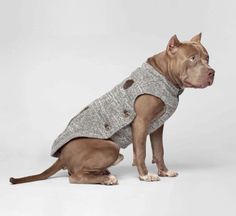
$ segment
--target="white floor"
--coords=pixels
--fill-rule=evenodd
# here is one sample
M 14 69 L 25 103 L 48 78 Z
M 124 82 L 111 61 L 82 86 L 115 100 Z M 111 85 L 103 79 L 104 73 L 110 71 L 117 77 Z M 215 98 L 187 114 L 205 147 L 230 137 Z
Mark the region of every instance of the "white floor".
M 110 170 L 119 178 L 119 186 L 85 185 L 73 185 L 68 183 L 67 174 L 65 171 L 59 172 L 55 176 L 48 180 L 18 185 L 10 185 L 7 179 L 11 176 L 20 176 L 35 173 L 42 170 L 55 160 L 54 159 L 40 155 L 7 156 L 1 157 L 1 170 L 0 189 L 1 193 L 0 198 L 0 209 L 1 215 L 8 216 L 33 216 L 62 215 L 103 216 L 110 215 L 114 216 L 127 215 L 144 216 L 142 215 L 181 216 L 189 215 L 193 216 L 206 215 L 222 216 L 221 215 L 236 216 L 236 181 L 235 168 L 236 158 L 234 152 L 213 152 L 208 150 L 203 153 L 202 149 L 192 152 L 183 150 L 181 154 L 173 156 L 173 151 L 168 157 L 168 166 L 179 172 L 179 176 L 175 178 L 161 178 L 161 182 L 146 183 L 138 180 L 136 169 L 130 165 L 131 160 L 130 149 L 127 152 L 123 152 L 126 158 L 118 165 Z M 146 161 L 151 171 L 155 171 L 155 166 Z

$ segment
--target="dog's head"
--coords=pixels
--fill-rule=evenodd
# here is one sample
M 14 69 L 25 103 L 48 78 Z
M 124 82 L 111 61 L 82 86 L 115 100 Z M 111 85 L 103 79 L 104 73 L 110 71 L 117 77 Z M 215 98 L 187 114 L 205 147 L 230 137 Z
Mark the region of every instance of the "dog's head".
M 184 42 L 179 41 L 176 35 L 175 35 L 170 39 L 165 52 L 167 56 L 168 60 L 168 70 L 176 76 L 177 76 L 180 83 L 181 83 L 181 87 L 204 88 L 213 84 L 214 77 L 215 71 L 209 65 L 209 56 L 207 51 L 201 43 L 201 33 L 192 38 L 190 41 Z

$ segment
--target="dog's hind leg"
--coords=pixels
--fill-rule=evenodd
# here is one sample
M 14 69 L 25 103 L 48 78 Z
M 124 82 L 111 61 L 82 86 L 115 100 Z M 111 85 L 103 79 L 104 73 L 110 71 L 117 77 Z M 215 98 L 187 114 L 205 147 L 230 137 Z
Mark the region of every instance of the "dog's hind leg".
M 70 183 L 91 184 L 101 184 L 110 185 L 117 184 L 117 180 L 115 176 L 110 175 L 108 168 L 119 161 L 124 158 L 119 154 L 119 146 L 113 142 L 109 140 L 94 139 L 86 138 L 79 138 L 72 141 L 61 150 L 61 156 L 65 162 L 65 166 L 66 166 L 70 174 L 69 179 Z
M 113 166 L 114 166 L 121 162 L 124 158 L 124 156 L 123 155 L 119 153 L 119 155 L 117 159 L 114 163 Z

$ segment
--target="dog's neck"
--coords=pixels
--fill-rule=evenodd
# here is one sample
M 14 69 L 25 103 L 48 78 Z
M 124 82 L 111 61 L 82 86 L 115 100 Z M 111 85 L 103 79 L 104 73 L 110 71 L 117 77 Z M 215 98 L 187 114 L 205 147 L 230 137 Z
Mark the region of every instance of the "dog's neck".
M 167 55 L 165 51 L 162 52 L 151 57 L 147 59 L 147 63 L 149 64 L 160 73 L 165 76 L 167 80 L 168 80 L 172 83 L 178 88 L 182 88 L 183 87 L 183 83 L 182 82 L 175 71 L 173 71 L 171 65 L 168 60 L 169 60 Z

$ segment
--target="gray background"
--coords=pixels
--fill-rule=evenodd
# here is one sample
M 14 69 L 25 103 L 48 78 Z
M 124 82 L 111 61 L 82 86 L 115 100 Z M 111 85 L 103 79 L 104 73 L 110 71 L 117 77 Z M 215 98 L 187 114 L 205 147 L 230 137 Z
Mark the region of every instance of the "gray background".
M 235 182 L 236 178 L 235 133 L 236 120 L 235 115 L 235 68 L 236 6 L 235 1 L 216 1 L 210 0 L 200 1 L 148 0 L 144 1 L 124 0 L 102 0 L 98 1 L 60 0 L 0 0 L 0 121 L 0 166 L 1 170 L 0 181 L 0 211 L 4 216 L 13 215 L 81 215 L 155 215 L 236 215 L 235 199 L 236 189 Z M 49 157 L 51 145 L 56 136 L 64 129 L 70 119 L 86 105 L 109 90 L 152 55 L 163 50 L 172 34 L 177 34 L 180 40 L 187 40 L 199 32 L 203 33 L 202 42 L 208 49 L 210 56 L 210 65 L 217 71 L 214 86 L 203 90 L 187 89 L 181 97 L 177 112 L 166 124 L 164 138 L 167 164 L 169 168 L 179 172 L 178 178 L 162 178 L 160 182 L 148 183 L 138 181 L 136 168 L 131 167 L 132 155 L 132 148 L 128 147 L 123 153 L 126 159 L 111 171 L 119 178 L 120 186 L 108 187 L 96 185 L 70 185 L 64 170 L 50 180 L 14 186 L 8 184 L 8 176 L 22 176 L 36 173 L 48 167 L 56 159 Z M 155 166 L 151 165 L 150 146 L 148 141 L 147 164 L 150 170 L 156 172 Z

